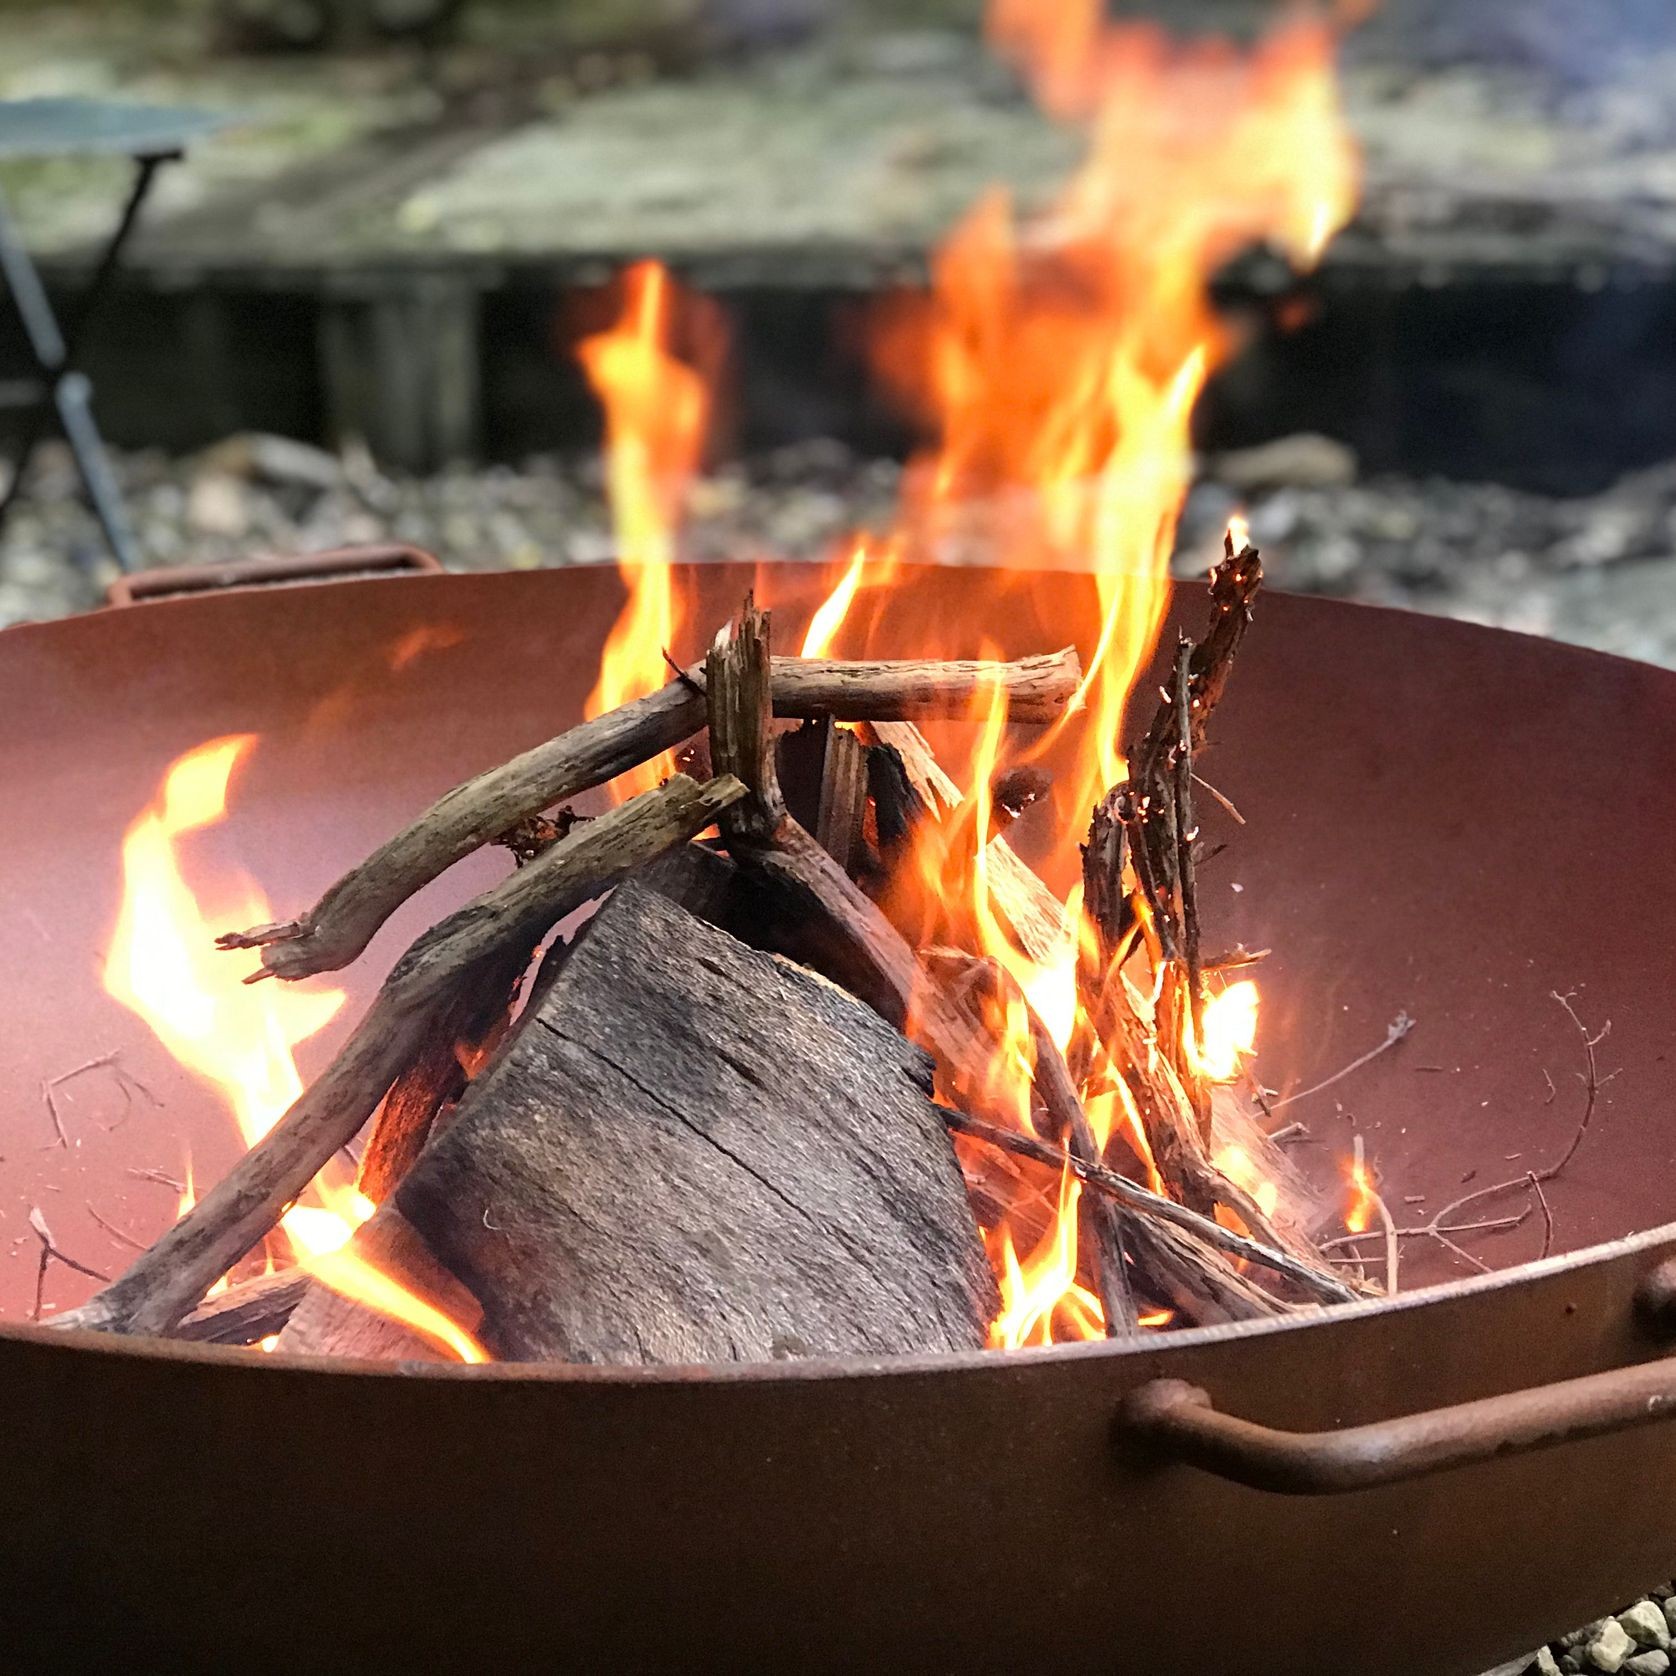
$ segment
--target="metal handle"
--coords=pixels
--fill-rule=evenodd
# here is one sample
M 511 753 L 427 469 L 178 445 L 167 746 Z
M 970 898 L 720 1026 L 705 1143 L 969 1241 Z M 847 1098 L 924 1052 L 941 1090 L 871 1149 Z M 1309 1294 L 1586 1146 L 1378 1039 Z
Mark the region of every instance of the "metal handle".
M 1676 1415 L 1676 1356 L 1386 1421 L 1332 1432 L 1298 1433 L 1274 1429 L 1217 1411 L 1206 1391 L 1178 1379 L 1157 1379 L 1131 1393 L 1124 1406 L 1121 1429 L 1171 1461 L 1189 1464 L 1244 1485 L 1281 1494 L 1324 1495 L 1368 1489 L 1463 1466 L 1653 1424 Z M 1637 1295 L 1638 1310 L 1668 1325 L 1676 1302 L 1676 1264 L 1666 1263 L 1648 1274 Z
M 406 544 L 377 544 L 342 548 L 311 554 L 277 556 L 235 561 L 226 564 L 164 568 L 122 576 L 108 586 L 105 603 L 116 608 L 182 594 L 243 587 L 340 579 L 350 576 L 388 573 L 440 573 L 443 567 L 432 554 Z

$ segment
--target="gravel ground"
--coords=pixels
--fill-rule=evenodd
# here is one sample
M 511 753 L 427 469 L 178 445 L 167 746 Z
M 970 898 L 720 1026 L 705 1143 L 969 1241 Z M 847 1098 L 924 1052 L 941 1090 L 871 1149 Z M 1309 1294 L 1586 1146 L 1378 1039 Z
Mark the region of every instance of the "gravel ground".
M 1676 667 L 1676 466 L 1626 479 L 1607 494 L 1583 500 L 1553 500 L 1492 485 L 1356 479 L 1353 459 L 1321 439 L 1297 438 L 1209 463 L 1184 519 L 1180 569 L 1191 573 L 1214 550 L 1229 511 L 1244 506 L 1277 586 L 1448 614 L 1558 638 Z M 545 458 L 514 468 L 457 469 L 419 480 L 387 477 L 362 456 L 342 459 L 272 438 L 241 437 L 184 462 L 139 453 L 116 460 L 148 563 L 176 565 L 395 538 L 431 549 L 453 569 L 529 568 L 605 559 L 611 552 L 596 459 Z M 900 478 L 894 463 L 857 459 L 837 444 L 807 444 L 721 471 L 697 485 L 686 549 L 695 556 L 823 556 L 856 524 L 885 522 Z M 93 608 L 112 574 L 62 451 L 46 451 L 0 545 L 0 626 Z

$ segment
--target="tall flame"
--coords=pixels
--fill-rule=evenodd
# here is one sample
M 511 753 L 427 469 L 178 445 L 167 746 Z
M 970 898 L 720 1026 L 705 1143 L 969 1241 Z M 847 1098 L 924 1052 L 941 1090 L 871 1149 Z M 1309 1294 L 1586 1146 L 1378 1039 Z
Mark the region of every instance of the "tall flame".
M 708 315 L 684 298 L 661 263 L 646 261 L 630 267 L 623 276 L 624 304 L 613 327 L 580 343 L 578 356 L 605 413 L 606 480 L 620 570 L 630 595 L 604 648 L 598 678 L 584 713 L 598 715 L 662 686 L 670 676 L 664 655 L 674 648 L 681 617 L 670 572 L 687 495 L 702 458 L 710 407 L 705 377 L 695 365 L 678 357 L 672 345 L 678 319 L 705 347 L 714 347 Z M 649 788 L 673 770 L 667 755 L 618 783 L 621 797 Z
M 252 880 L 226 870 L 215 902 L 200 901 L 182 872 L 182 842 L 225 819 L 229 779 L 256 741 L 248 734 L 215 739 L 181 756 L 166 772 L 157 795 L 128 828 L 122 847 L 123 895 L 103 975 L 106 990 L 142 1018 L 177 1061 L 214 1087 L 228 1105 L 243 1145 L 256 1145 L 303 1091 L 293 1049 L 334 1019 L 347 998 L 341 990 L 313 990 L 280 984 L 248 985 L 215 946 L 215 927 L 271 919 L 270 907 Z M 298 1261 L 329 1287 L 403 1321 L 467 1360 L 484 1360 L 483 1352 L 456 1325 L 349 1249 L 346 1242 L 375 1207 L 354 1189 L 351 1174 L 335 1162 L 280 1222 Z M 190 1164 L 179 1214 L 191 1209 L 196 1197 Z
M 1271 242 L 1300 264 L 1312 263 L 1355 207 L 1358 167 L 1333 78 L 1335 30 L 1320 17 L 1297 15 L 1247 54 L 1223 40 L 1181 45 L 1151 26 L 1108 23 L 1103 0 L 991 0 L 986 33 L 1051 115 L 1088 133 L 1088 157 L 1045 215 L 1025 224 L 999 191 L 983 199 L 937 255 L 929 294 L 901 300 L 882 318 L 875 348 L 884 376 L 936 430 L 936 444 L 911 468 L 897 540 L 933 551 L 982 505 L 1000 564 L 1092 570 L 1101 622 L 1079 695 L 1055 730 L 1074 729 L 1084 746 L 1054 789 L 1058 841 L 1075 843 L 1100 795 L 1127 776 L 1121 745 L 1129 696 L 1155 648 L 1168 597 L 1169 562 L 1192 472 L 1191 416 L 1208 380 L 1238 345 L 1211 302 L 1216 270 L 1252 243 Z M 1078 1018 L 1075 933 L 1026 952 L 997 910 L 992 783 L 1005 751 L 1004 709 L 988 705 L 954 836 L 921 844 L 922 892 L 961 944 L 999 963 L 1062 1048 L 1073 1036 Z M 1012 1345 L 1100 1331 L 1098 1306 L 1076 1283 L 1075 1183 L 1063 1183 L 1057 1220 L 1037 1250 L 1020 1259 L 1004 1228 L 996 1252 L 1003 1302 L 994 1342 Z M 1203 1044 L 1187 1043 L 1210 1081 L 1232 1081 L 1255 1043 L 1257 987 L 1241 982 L 1206 1003 Z M 1150 1170 L 1141 1124 L 1119 1080 L 1083 1091 L 1099 1140 L 1120 1128 Z M 1023 1008 L 1007 1009 L 993 1078 L 1017 1077 L 1033 1056 Z M 1226 1162 L 1264 1202 L 1275 1190 L 1245 1155 Z M 949 879 L 965 879 L 966 906 L 949 903 Z M 1081 901 L 1071 898 L 1063 924 L 1079 925 Z

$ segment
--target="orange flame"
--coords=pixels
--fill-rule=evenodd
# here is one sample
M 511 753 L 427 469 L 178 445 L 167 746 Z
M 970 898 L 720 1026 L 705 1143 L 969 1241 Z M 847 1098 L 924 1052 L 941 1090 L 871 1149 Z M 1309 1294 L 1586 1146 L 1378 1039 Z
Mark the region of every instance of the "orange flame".
M 1378 1194 L 1370 1171 L 1365 1160 L 1361 1138 L 1357 1136 L 1349 1173 L 1351 1197 L 1344 1218 L 1345 1227 L 1352 1235 L 1364 1232 L 1372 1225 L 1378 1206 Z
M 1191 415 L 1208 379 L 1238 346 L 1210 299 L 1213 274 L 1244 247 L 1267 240 L 1309 264 L 1354 210 L 1358 165 L 1335 91 L 1333 28 L 1317 17 L 1296 16 L 1247 55 L 1225 41 L 1177 45 L 1153 27 L 1107 23 L 1103 0 L 992 0 L 986 24 L 992 45 L 1021 71 L 1045 110 L 1087 130 L 1089 156 L 1045 217 L 1023 225 L 1002 193 L 984 198 L 937 256 L 930 294 L 901 301 L 882 318 L 875 348 L 884 376 L 937 431 L 937 445 L 911 469 L 897 540 L 932 549 L 960 532 L 979 503 L 1003 565 L 1092 569 L 1101 622 L 1077 700 L 1041 745 L 1067 727 L 1088 743 L 1053 789 L 1059 842 L 1074 843 L 1098 797 L 1127 775 L 1121 747 L 1128 698 L 1155 647 L 1168 596 L 1168 565 L 1192 471 Z M 1078 1025 L 1076 933 L 1067 928 L 1060 948 L 1022 950 L 998 906 L 989 785 L 1002 761 L 1006 717 L 999 701 L 984 709 L 965 802 L 947 824 L 958 835 L 920 846 L 921 893 L 956 930 L 952 940 L 998 962 L 1063 1048 Z M 1056 1228 L 1024 1261 L 1004 1228 L 994 1240 L 1004 1302 L 994 1341 L 1008 1346 L 1100 1331 L 1099 1311 L 1076 1287 L 1075 1186 L 1063 1186 Z M 1233 1082 L 1256 1040 L 1257 986 L 1241 982 L 1207 1002 L 1195 1062 L 1212 1082 Z M 1120 1127 L 1150 1170 L 1144 1131 L 1121 1079 L 1103 1079 L 1083 1091 L 1101 1142 Z M 1033 1056 L 1021 1008 L 1008 1009 L 992 1082 L 1017 1077 Z M 1278 1192 L 1245 1154 L 1226 1160 L 1231 1175 L 1266 1207 Z M 949 879 L 966 879 L 964 903 L 949 902 Z M 1064 926 L 1080 924 L 1080 899 L 1065 903 Z
M 182 841 L 225 820 L 230 775 L 256 742 L 252 734 L 213 740 L 180 757 L 166 772 L 157 795 L 129 827 L 122 845 L 123 895 L 103 975 L 107 991 L 141 1017 L 177 1061 L 214 1087 L 227 1104 L 246 1148 L 260 1140 L 303 1091 L 292 1050 L 334 1018 L 346 1000 L 343 992 L 277 984 L 245 985 L 235 964 L 215 949 L 215 926 L 263 922 L 273 917 L 268 903 L 250 879 L 225 873 L 215 902 L 202 902 L 185 880 L 181 864 Z M 374 1208 L 335 1160 L 280 1222 L 298 1260 L 327 1284 L 389 1314 L 402 1288 L 341 1248 Z M 190 1160 L 178 1214 L 191 1210 L 196 1197 Z M 431 1333 L 467 1360 L 456 1340 L 460 1330 L 449 1323 L 450 1335 Z M 428 1310 L 423 1300 L 408 1297 L 412 1310 Z
M 710 407 L 705 379 L 695 366 L 677 357 L 670 346 L 679 307 L 683 322 L 706 343 L 714 339 L 707 317 L 681 296 L 663 265 L 648 261 L 631 266 L 623 275 L 625 304 L 615 325 L 578 345 L 580 361 L 605 410 L 607 482 L 619 567 L 630 594 L 603 651 L 598 677 L 584 714 L 593 717 L 656 689 L 670 677 L 664 654 L 673 650 L 681 619 L 670 573 L 686 497 L 701 461 Z M 618 782 L 621 797 L 649 788 L 673 771 L 673 759 L 667 755 Z

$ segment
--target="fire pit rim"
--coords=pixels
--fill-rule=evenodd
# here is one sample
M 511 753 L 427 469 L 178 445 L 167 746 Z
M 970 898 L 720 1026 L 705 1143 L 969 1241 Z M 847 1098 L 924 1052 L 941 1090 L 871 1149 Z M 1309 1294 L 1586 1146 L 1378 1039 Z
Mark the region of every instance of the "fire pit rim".
M 0 1322 L 0 1341 L 57 1346 L 80 1352 L 306 1373 L 451 1380 L 658 1386 L 686 1386 L 693 1382 L 761 1384 L 1039 1366 L 1046 1360 L 1131 1360 L 1283 1333 L 1306 1332 L 1364 1318 L 1445 1305 L 1512 1288 L 1533 1279 L 1580 1272 L 1629 1260 L 1646 1251 L 1676 1245 L 1676 1220 L 1628 1236 L 1545 1258 L 1356 1302 L 1301 1309 L 1289 1316 L 1254 1319 L 1111 1340 L 1096 1340 L 1014 1350 L 979 1350 L 885 1357 L 813 1357 L 766 1363 L 661 1364 L 653 1366 L 496 1362 L 475 1365 L 326 1358 L 177 1339 L 54 1328 L 50 1323 Z

